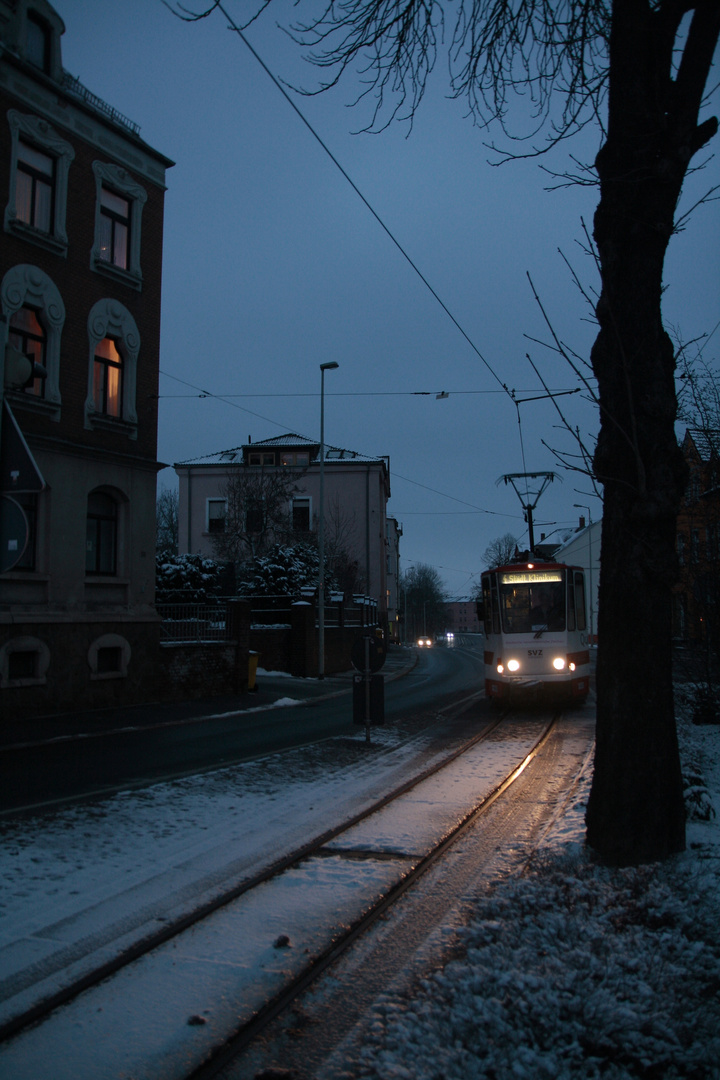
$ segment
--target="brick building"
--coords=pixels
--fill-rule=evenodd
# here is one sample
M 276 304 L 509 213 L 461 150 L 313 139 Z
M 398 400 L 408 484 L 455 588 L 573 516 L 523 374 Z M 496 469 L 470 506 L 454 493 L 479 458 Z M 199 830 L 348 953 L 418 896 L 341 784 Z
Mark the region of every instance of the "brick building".
M 157 464 L 157 393 L 159 354 L 163 212 L 166 171 L 173 163 L 141 140 L 138 127 L 95 96 L 63 70 L 61 52 L 62 19 L 46 0 L 0 0 L 0 211 L 3 215 L 0 260 L 0 366 L 4 367 L 0 482 L 4 561 L 0 567 L 0 696 L 3 708 L 25 714 L 78 705 L 137 700 L 145 695 L 154 673 L 150 658 L 160 636 L 154 604 L 155 501 Z

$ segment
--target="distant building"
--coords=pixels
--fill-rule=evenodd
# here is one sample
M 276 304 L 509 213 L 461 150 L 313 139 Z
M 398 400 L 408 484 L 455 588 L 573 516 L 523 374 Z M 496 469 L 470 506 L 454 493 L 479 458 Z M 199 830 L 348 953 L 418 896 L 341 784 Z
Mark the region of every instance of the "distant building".
M 598 594 L 600 575 L 600 560 L 602 520 L 586 523 L 585 517 L 581 516 L 577 527 L 563 544 L 555 550 L 553 558 L 560 562 L 581 567 L 585 570 L 586 590 L 586 599 L 588 607 L 588 625 L 591 641 L 597 642 L 598 618 Z
M 174 466 L 179 478 L 179 552 L 218 557 L 219 550 L 227 550 L 225 539 L 230 528 L 244 535 L 237 561 L 250 558 L 254 551 L 276 542 L 292 542 L 317 536 L 320 482 L 320 443 L 291 434 L 244 445 L 199 459 L 178 463 Z M 345 553 L 344 572 L 352 572 L 351 589 L 375 599 L 382 618 L 394 623 L 397 603 L 397 565 L 400 528 L 389 524 L 386 505 L 390 496 L 389 458 L 370 458 L 355 452 L 325 445 L 324 478 L 325 548 L 329 566 L 335 556 Z M 280 505 L 274 505 L 279 494 Z
M 446 632 L 479 634 L 482 630 L 482 624 L 478 618 L 475 598 L 463 597 L 445 602 Z
M 63 71 L 61 51 L 62 20 L 47 0 L 0 0 L 0 209 L 3 215 L 0 260 L 0 367 L 4 368 L 0 485 L 3 522 L 3 562 L 0 575 L 0 708 L 21 713 L 138 699 L 147 692 L 147 657 L 160 636 L 154 604 L 157 413 L 163 213 L 166 171 L 173 163 L 140 139 L 138 127 Z

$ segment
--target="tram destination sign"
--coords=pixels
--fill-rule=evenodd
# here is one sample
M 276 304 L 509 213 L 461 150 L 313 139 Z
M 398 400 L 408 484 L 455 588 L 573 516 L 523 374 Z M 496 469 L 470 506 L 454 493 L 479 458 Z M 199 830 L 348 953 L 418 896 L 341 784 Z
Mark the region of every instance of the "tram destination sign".
M 521 571 L 506 572 L 501 574 L 501 583 L 509 585 L 529 584 L 534 585 L 545 583 L 557 583 L 563 581 L 562 571 L 558 570 L 525 570 Z

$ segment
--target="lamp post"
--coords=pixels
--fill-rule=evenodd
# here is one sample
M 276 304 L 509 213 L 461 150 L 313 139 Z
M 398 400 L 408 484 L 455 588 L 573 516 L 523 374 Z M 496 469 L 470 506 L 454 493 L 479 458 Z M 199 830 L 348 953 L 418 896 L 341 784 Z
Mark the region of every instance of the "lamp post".
M 588 530 L 589 568 L 590 602 L 590 641 L 594 643 L 594 599 L 593 574 L 592 549 L 592 519 L 590 507 L 583 504 L 574 504 L 574 508 L 579 508 L 587 510 L 589 523 Z
M 324 383 L 325 371 L 339 368 L 338 362 L 333 361 L 320 365 L 321 377 L 320 441 L 320 476 L 319 499 L 318 541 L 319 559 L 318 582 L 318 679 L 324 679 L 325 671 L 325 584 L 324 580 L 325 570 L 324 545 L 324 466 L 325 462 L 324 447 Z

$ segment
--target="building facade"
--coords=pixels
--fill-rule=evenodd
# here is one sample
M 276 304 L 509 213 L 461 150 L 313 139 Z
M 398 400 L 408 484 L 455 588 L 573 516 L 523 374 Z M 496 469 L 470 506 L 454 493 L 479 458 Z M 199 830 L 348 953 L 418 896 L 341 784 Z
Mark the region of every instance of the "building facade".
M 682 444 L 684 454 L 689 470 L 688 482 L 677 520 L 677 553 L 679 579 L 673 590 L 673 632 L 676 642 L 692 649 L 697 659 L 713 668 L 720 659 L 720 431 L 704 429 L 687 429 Z
M 179 480 L 179 551 L 238 562 L 246 561 L 275 541 L 311 539 L 317 535 L 320 503 L 320 444 L 296 435 L 287 435 L 249 444 L 200 459 L 175 464 Z M 395 621 L 397 566 L 400 529 L 388 527 L 387 504 L 390 494 L 389 460 L 385 457 L 369 458 L 357 453 L 326 445 L 323 467 L 324 545 L 329 566 L 343 555 L 341 573 L 348 572 L 347 589 L 376 599 L 382 620 Z M 395 592 L 389 596 L 388 567 L 391 581 L 395 580 Z M 229 542 L 230 530 L 237 539 L 236 547 Z
M 5 708 L 23 713 L 141 699 L 147 692 L 150 653 L 160 635 L 154 605 L 157 416 L 163 215 L 166 171 L 173 163 L 142 140 L 137 127 L 62 70 L 62 19 L 46 0 L 0 0 L 0 211 L 3 215 L 0 261 L 0 360 L 3 368 L 2 463 L 0 474 L 4 559 L 0 571 L 0 700 Z

